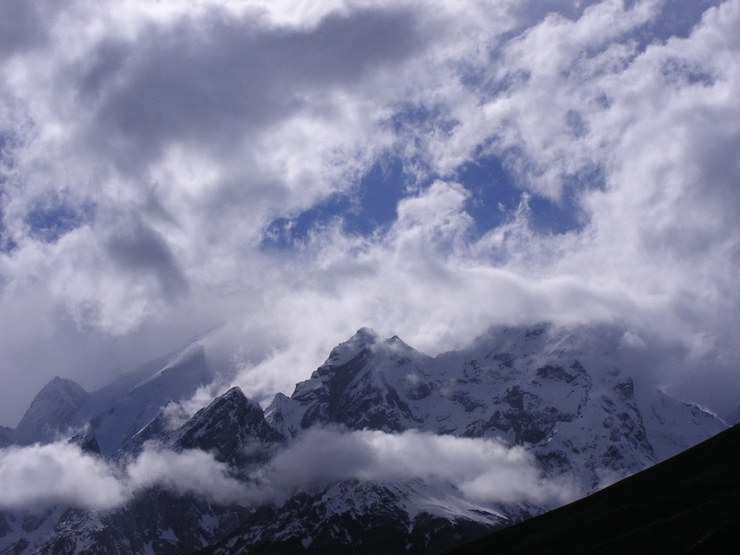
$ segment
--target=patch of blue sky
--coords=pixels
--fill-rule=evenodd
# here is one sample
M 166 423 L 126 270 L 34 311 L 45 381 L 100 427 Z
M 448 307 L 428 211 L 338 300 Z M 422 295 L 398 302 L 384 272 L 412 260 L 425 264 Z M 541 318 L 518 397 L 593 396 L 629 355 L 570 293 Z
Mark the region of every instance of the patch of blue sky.
M 319 229 L 339 220 L 345 233 L 366 237 L 396 221 L 398 202 L 407 195 L 409 176 L 405 173 L 403 161 L 396 157 L 389 157 L 376 163 L 360 182 L 358 187 L 350 194 L 337 194 L 292 218 L 283 217 L 273 220 L 266 228 L 261 245 L 264 251 L 289 249 L 305 242 L 312 230 Z M 465 205 L 466 212 L 474 219 L 477 237 L 513 219 L 525 193 L 496 156 L 487 156 L 460 166 L 453 177 L 471 193 Z M 559 234 L 582 229 L 585 223 L 577 202 L 577 191 L 598 185 L 603 178 L 596 168 L 566 179 L 563 197 L 557 202 L 534 194 L 529 196 L 530 225 L 536 232 L 546 234 Z M 430 176 L 421 184 L 421 188 L 428 186 L 436 176 Z
M 6 176 L 0 173 L 0 253 L 7 253 L 13 251 L 17 246 L 10 236 L 5 221 L 5 211 L 4 206 L 6 202 L 5 187 L 7 180 Z M 8 153 L 9 149 L 9 143 L 11 138 L 9 134 L 4 132 L 0 132 L 0 168 L 8 168 L 12 165 L 12 160 Z
M 688 37 L 694 27 L 701 22 L 702 16 L 709 8 L 720 5 L 724 0 L 674 0 L 662 3 L 660 16 L 650 23 L 645 29 L 640 38 L 642 42 L 653 42 L 657 40 L 665 41 L 672 37 L 683 38 Z
M 466 210 L 475 221 L 477 231 L 480 236 L 512 219 L 523 199 L 524 192 L 516 183 L 516 179 L 498 156 L 488 155 L 462 165 L 456 170 L 456 180 L 468 190 L 470 195 L 466 205 Z M 567 177 L 564 181 L 563 195 L 559 200 L 554 201 L 539 195 L 530 194 L 528 202 L 530 214 L 530 224 L 536 232 L 544 234 L 560 234 L 583 229 L 586 222 L 577 201 L 577 193 L 584 188 L 601 187 L 603 183 L 603 176 L 599 169 L 591 168 L 579 174 Z
M 0 206 L 0 253 L 9 253 L 16 249 L 17 245 L 10 235 L 4 221 L 4 211 L 1 203 Z M 0 203 L 2 199 L 0 195 Z
M 404 166 L 401 160 L 394 156 L 389 156 L 376 162 L 350 193 L 333 195 L 326 200 L 292 218 L 283 217 L 273 220 L 266 228 L 261 245 L 263 249 L 285 249 L 306 241 L 311 231 L 326 226 L 339 219 L 344 232 L 349 234 L 367 236 L 396 220 L 398 202 L 405 196 L 407 179 L 403 172 Z
M 437 176 L 419 153 L 425 151 L 422 144 L 415 150 L 414 142 L 422 141 L 427 133 L 451 133 L 457 123 L 448 116 L 442 107 L 431 107 L 408 104 L 400 107 L 389 123 L 396 134 L 409 148 L 403 149 L 403 157 L 389 152 L 378 160 L 351 191 L 335 195 L 296 215 L 277 218 L 266 226 L 261 244 L 263 250 L 285 250 L 305 243 L 311 232 L 340 221 L 344 233 L 367 236 L 388 227 L 396 220 L 398 202 L 406 196 L 423 190 L 440 177 L 456 180 L 470 193 L 465 209 L 473 219 L 478 237 L 512 219 L 523 199 L 525 192 L 520 186 L 522 171 L 527 172 L 526 157 L 519 153 L 507 151 L 499 156 L 480 154 L 486 145 L 482 145 L 474 160 L 461 165 L 449 176 Z M 528 201 L 531 227 L 539 234 L 560 234 L 581 229 L 586 225 L 577 201 L 577 193 L 586 188 L 601 187 L 604 177 L 597 168 L 588 168 L 579 174 L 564 177 L 564 193 L 557 202 L 531 193 Z M 570 131 L 577 136 L 587 132 L 587 125 L 577 112 L 567 114 Z
M 80 204 L 74 204 L 56 195 L 49 195 L 37 201 L 31 210 L 26 214 L 25 221 L 32 237 L 43 242 L 52 243 L 71 231 L 91 222 L 94 218 L 95 206 L 90 202 L 84 202 Z

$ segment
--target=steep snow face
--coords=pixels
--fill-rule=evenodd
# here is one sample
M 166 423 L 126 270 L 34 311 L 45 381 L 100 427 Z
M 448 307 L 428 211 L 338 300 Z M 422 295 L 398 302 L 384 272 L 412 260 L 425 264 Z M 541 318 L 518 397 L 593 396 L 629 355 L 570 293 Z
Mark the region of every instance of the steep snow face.
M 642 411 L 647 434 L 653 444 L 657 460 L 664 460 L 697 444 L 711 436 L 723 431 L 727 426 L 713 415 L 693 404 L 689 404 L 678 401 L 657 390 L 645 403 L 649 410 Z
M 544 325 L 532 328 L 496 329 L 479 338 L 469 349 L 441 354 L 433 359 L 416 351 L 397 338 L 383 339 L 365 328 L 333 351 L 327 360 L 307 381 L 298 384 L 291 398 L 277 397 L 266 413 L 271 424 L 289 436 L 315 425 L 340 424 L 355 430 L 370 428 L 394 433 L 409 429 L 468 437 L 499 437 L 511 445 L 528 445 L 549 475 L 573 475 L 587 491 L 662 460 L 720 431 L 725 426 L 709 413 L 669 398 L 658 391 L 636 391 L 633 379 L 617 366 L 620 335 L 609 329 L 583 328 L 568 330 Z
M 421 426 L 424 422 L 415 414 L 407 401 L 423 399 L 428 393 L 427 386 L 422 379 L 424 372 L 423 367 L 431 362 L 431 358 L 416 351 L 396 337 L 384 340 L 364 327 L 350 339 L 333 350 L 325 363 L 313 373 L 310 379 L 297 385 L 289 403 L 284 397 L 277 397 L 267 412 L 272 424 L 290 435 L 316 424 L 340 423 L 351 429 L 369 428 L 390 432 L 397 432 Z
M 200 386 L 207 385 L 212 379 L 205 357 L 204 349 L 198 343 L 187 347 L 173 357 L 160 370 L 136 385 L 127 393 L 121 397 L 110 400 L 97 414 L 91 415 L 91 425 L 103 455 L 109 455 L 116 451 L 125 441 L 133 436 L 157 417 L 163 407 L 172 401 L 180 401 L 191 397 Z M 89 412 L 85 409 L 82 414 Z
M 106 456 L 111 455 L 157 417 L 162 409 L 170 402 L 188 399 L 202 386 L 210 383 L 213 378 L 207 363 L 203 346 L 195 341 L 173 355 L 152 361 L 118 378 L 108 385 L 90 394 L 73 381 L 56 377 L 39 392 L 16 429 L 0 428 L 0 447 L 16 444 L 42 443 L 52 441 L 58 436 L 90 428 L 101 453 Z
M 55 377 L 37 394 L 15 430 L 17 439 L 24 443 L 44 442 L 52 440 L 69 425 L 73 417 L 87 400 L 89 394 L 80 386 L 72 380 Z
M 726 423 L 731 426 L 733 426 L 736 424 L 740 423 L 740 406 L 736 409 L 726 417 Z

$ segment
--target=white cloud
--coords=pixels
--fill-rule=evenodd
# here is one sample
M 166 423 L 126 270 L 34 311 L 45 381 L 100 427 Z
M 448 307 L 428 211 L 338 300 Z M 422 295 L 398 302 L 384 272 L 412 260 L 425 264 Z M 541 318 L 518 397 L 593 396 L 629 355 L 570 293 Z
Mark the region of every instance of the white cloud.
M 55 374 L 70 374 L 91 388 L 118 367 L 127 367 L 217 323 L 228 320 L 239 350 L 240 382 L 253 396 L 288 391 L 355 329 L 367 325 L 430 352 L 462 345 L 492 324 L 549 319 L 565 321 L 615 320 L 683 342 L 711 375 L 694 394 L 724 411 L 740 386 L 730 363 L 740 351 L 735 336 L 740 298 L 735 287 L 740 233 L 736 220 L 740 113 L 738 106 L 740 1 L 729 0 L 707 11 L 698 27 L 698 8 L 657 1 L 401 2 L 170 2 L 162 4 L 131 0 L 107 4 L 28 2 L 0 24 L 0 126 L 2 161 L 0 246 L 12 239 L 17 249 L 0 254 L 0 327 L 5 365 L 0 390 L 25 392 L 3 402 L 2 421 L 12 424 L 37 388 Z M 259 244 L 271 219 L 294 216 L 338 192 L 356 194 L 359 178 L 388 153 L 403 158 L 409 185 L 394 222 L 370 237 L 349 236 L 333 221 L 310 235 L 305 245 L 279 253 L 266 253 Z M 535 231 L 536 214 L 523 208 L 478 241 L 471 231 L 470 192 L 454 173 L 456 166 L 486 153 L 501 158 L 516 184 L 536 198 L 570 196 L 587 221 L 583 229 L 552 237 Z M 34 233 L 27 216 L 43 198 L 90 214 L 53 241 Z M 678 9 L 684 16 L 674 38 L 667 39 Z M 431 175 L 439 178 L 421 191 L 418 184 Z M 37 330 L 44 332 L 44 352 L 38 352 Z M 583 181 L 587 171 L 599 176 L 596 183 Z
M 378 482 L 409 481 L 419 479 L 449 483 L 455 486 L 469 501 L 511 503 L 527 501 L 558 506 L 578 496 L 578 490 L 574 485 L 545 479 L 541 474 L 533 457 L 522 447 L 508 448 L 496 440 L 438 436 L 411 431 L 400 434 L 389 434 L 378 431 L 344 432 L 322 429 L 312 429 L 304 433 L 291 445 L 276 455 L 262 474 L 256 493 L 268 497 L 285 497 L 303 489 L 319 487 L 343 480 L 366 480 Z
M 126 489 L 114 474 L 110 466 L 100 459 L 83 453 L 75 446 L 62 443 L 45 445 L 36 445 L 29 447 L 14 447 L 0 450 L 0 507 L 5 509 L 26 508 L 36 508 L 56 504 L 66 504 L 93 509 L 111 508 L 127 500 Z
M 159 486 L 183 494 L 193 494 L 220 503 L 234 503 L 247 498 L 246 487 L 239 481 L 227 475 L 228 468 L 223 464 L 218 462 L 208 453 L 197 450 L 188 450 L 177 452 L 151 447 L 143 452 L 134 462 L 127 467 L 127 472 L 131 481 L 129 487 L 138 490 L 154 486 Z
M 83 452 L 76 446 L 61 442 L 0 450 L 0 507 L 7 509 L 37 509 L 52 505 L 71 506 L 95 510 L 115 509 L 138 493 L 156 486 L 181 494 L 192 494 L 220 504 L 262 504 L 284 499 L 299 491 L 325 487 L 337 482 L 351 480 L 386 482 L 420 480 L 453 485 L 468 501 L 484 503 L 509 503 L 530 502 L 555 506 L 570 501 L 581 494 L 577 484 L 543 478 L 533 457 L 522 447 L 508 448 L 496 440 L 438 436 L 411 431 L 399 434 L 370 431 L 351 432 L 312 428 L 277 453 L 267 465 L 255 471 L 249 483 L 231 477 L 227 465 L 220 463 L 209 453 L 197 450 L 173 451 L 150 442 L 135 460 L 120 465 Z

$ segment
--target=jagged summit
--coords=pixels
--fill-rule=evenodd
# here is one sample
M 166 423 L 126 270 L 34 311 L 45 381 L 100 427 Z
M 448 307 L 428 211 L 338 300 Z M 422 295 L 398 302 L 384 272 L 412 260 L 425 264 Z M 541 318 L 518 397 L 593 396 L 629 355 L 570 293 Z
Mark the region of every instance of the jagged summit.
M 265 460 L 265 449 L 254 449 L 254 445 L 267 445 L 282 441 L 284 436 L 277 432 L 266 422 L 263 411 L 259 404 L 247 398 L 239 387 L 233 387 L 210 403 L 211 404 L 197 412 L 173 437 L 177 438 L 174 444 L 181 449 L 199 449 L 212 452 L 217 460 L 238 466 Z
M 576 475 L 589 488 L 653 464 L 723 429 L 723 424 L 710 415 L 674 400 L 657 391 L 637 390 L 632 378 L 619 368 L 618 348 L 621 334 L 612 329 L 558 328 L 547 324 L 530 327 L 495 328 L 478 338 L 468 349 L 443 353 L 433 359 L 413 349 L 397 338 L 384 339 L 366 328 L 332 351 L 332 356 L 305 381 L 297 385 L 292 397 L 277 396 L 267 411 L 268 422 L 285 434 L 294 436 L 315 425 L 340 424 L 356 431 L 368 428 L 392 433 L 412 429 L 430 433 L 474 437 L 497 437 L 509 444 L 529 445 L 551 472 Z
M 391 432 L 409 429 L 408 418 L 414 419 L 408 412 L 408 406 L 399 392 L 407 388 L 417 390 L 423 365 L 432 359 L 407 345 L 397 337 L 383 339 L 375 332 L 363 327 L 352 338 L 333 349 L 327 361 L 312 374 L 310 379 L 297 385 L 291 398 L 277 397 L 267 411 L 273 425 L 286 435 L 294 435 L 301 429 L 305 429 L 317 424 L 341 424 L 353 429 L 371 428 Z
M 364 327 L 358 330 L 351 338 L 335 347 L 331 352 L 324 366 L 331 365 L 339 366 L 345 363 L 356 356 L 362 351 L 371 347 L 381 338 L 374 330 Z
M 194 344 L 90 395 L 72 421 L 90 426 L 102 455 L 118 462 L 136 459 L 150 440 L 177 455 L 190 456 L 192 450 L 206 451 L 248 489 L 281 482 L 276 469 L 292 468 L 302 474 L 304 465 L 330 460 L 305 455 L 325 452 L 337 433 L 352 443 L 368 436 L 394 442 L 421 437 L 448 445 L 461 441 L 499 445 L 525 452 L 540 474 L 532 480 L 572 484 L 584 494 L 673 455 L 725 428 L 713 415 L 668 397 L 636 378 L 641 369 L 622 364 L 620 352 L 624 332 L 615 328 L 541 326 L 492 328 L 464 349 L 429 357 L 395 337 L 385 338 L 365 327 L 337 346 L 307 380 L 298 384 L 290 397 L 279 392 L 265 411 L 237 387 L 229 389 L 180 425 L 163 408 L 172 401 L 188 398 L 211 379 L 203 347 Z M 363 546 L 366 553 L 431 552 L 548 510 L 556 501 L 473 499 L 449 479 L 435 475 L 404 480 L 369 476 L 362 479 L 335 478 L 333 482 L 298 486 L 286 481 L 284 498 L 248 506 L 236 504 L 216 507 L 200 498 L 181 496 L 154 486 L 123 507 L 102 515 L 81 511 L 48 517 L 48 536 L 38 533 L 31 544 L 23 544 L 25 515 L 0 516 L 0 551 L 55 553 L 60 546 L 79 552 L 111 544 L 111 553 L 121 546 L 156 546 L 160 552 L 186 552 L 195 548 L 215 553 L 258 552 L 345 552 Z M 64 380 L 54 380 L 49 392 L 68 392 Z M 3 544 L 3 537 L 20 538 L 19 543 Z M 3 536 L 2 517 L 9 532 Z

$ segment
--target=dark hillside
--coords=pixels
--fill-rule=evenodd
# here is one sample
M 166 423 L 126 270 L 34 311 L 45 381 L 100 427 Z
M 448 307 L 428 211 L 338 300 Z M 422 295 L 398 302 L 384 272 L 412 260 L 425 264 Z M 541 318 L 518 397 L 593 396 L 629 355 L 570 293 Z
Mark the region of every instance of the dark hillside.
M 498 554 L 603 554 L 607 553 L 696 554 L 738 553 L 740 542 L 740 425 L 734 427 L 670 459 L 576 502 L 506 529 L 451 551 L 449 555 Z

